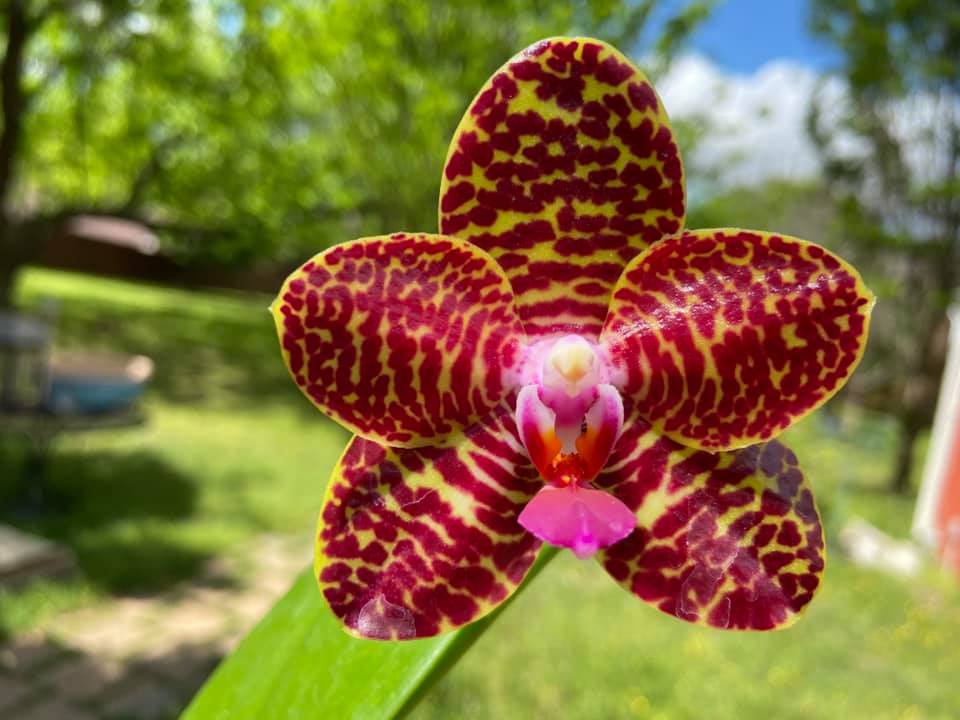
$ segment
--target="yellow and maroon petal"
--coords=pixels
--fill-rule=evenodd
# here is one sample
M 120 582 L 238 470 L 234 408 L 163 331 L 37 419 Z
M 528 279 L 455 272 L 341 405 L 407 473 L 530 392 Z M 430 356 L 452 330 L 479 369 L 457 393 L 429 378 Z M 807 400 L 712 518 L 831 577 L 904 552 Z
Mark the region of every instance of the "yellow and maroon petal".
M 860 361 L 866 344 L 873 296 L 853 267 L 818 245 L 787 236 L 732 229 L 689 231 L 661 242 L 632 261 L 615 288 L 602 338 L 623 375 L 619 386 L 635 401 L 638 413 L 660 431 L 686 445 L 711 450 L 728 450 L 767 440 L 824 403 L 840 389 Z
M 473 621 L 490 612 L 517 588 L 535 559 L 540 543 L 517 523 L 521 509 L 543 485 L 519 444 L 510 410 L 502 405 L 482 422 L 468 428 L 455 446 L 444 448 L 393 449 L 354 437 L 334 472 L 320 516 L 314 569 L 324 598 L 349 632 L 360 637 L 401 640 L 433 636 Z
M 554 38 L 539 42 L 514 57 L 491 78 L 474 100 L 457 129 L 447 156 L 440 193 L 440 228 L 443 233 L 468 239 L 491 253 L 505 269 L 514 288 L 526 330 L 532 336 L 563 332 L 597 336 L 605 317 L 609 295 L 625 263 L 651 243 L 682 228 L 685 202 L 683 172 L 679 152 L 659 99 L 647 78 L 613 47 L 594 39 Z
M 806 607 L 821 584 L 825 555 L 822 527 L 809 485 L 798 467 L 796 455 L 777 440 L 731 452 L 711 453 L 678 445 L 636 417 L 625 432 L 607 469 L 595 484 L 608 489 L 637 514 L 637 528 L 625 540 L 601 552 L 598 558 L 609 574 L 630 592 L 666 613 L 691 622 L 723 629 L 768 630 L 789 626 Z
M 284 358 L 297 385 L 318 408 L 360 436 L 394 446 L 437 445 L 491 411 L 511 390 L 510 372 L 517 362 L 524 335 L 514 304 L 514 295 L 502 270 L 488 254 L 463 240 L 435 235 L 400 233 L 346 242 L 317 255 L 289 276 L 272 307 Z

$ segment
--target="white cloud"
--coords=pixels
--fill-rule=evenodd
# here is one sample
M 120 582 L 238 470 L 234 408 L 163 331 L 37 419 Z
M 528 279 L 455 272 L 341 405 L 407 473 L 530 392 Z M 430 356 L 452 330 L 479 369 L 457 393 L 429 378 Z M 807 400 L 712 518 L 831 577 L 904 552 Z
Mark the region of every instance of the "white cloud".
M 699 55 L 687 55 L 677 59 L 656 86 L 670 117 L 675 120 L 704 120 L 706 130 L 699 144 L 685 154 L 689 190 L 694 197 L 735 186 L 755 186 L 773 179 L 805 180 L 817 177 L 820 171 L 820 157 L 806 129 L 811 100 L 818 94 L 822 113 L 821 126 L 829 131 L 831 155 L 863 159 L 870 150 L 862 138 L 840 128 L 849 109 L 847 87 L 838 77 L 824 78 L 806 66 L 790 61 L 772 61 L 748 76 L 729 73 Z M 948 170 L 949 127 L 960 119 L 960 98 L 919 93 L 886 106 L 886 121 L 894 136 L 900 140 L 911 181 L 918 185 L 939 181 Z
M 705 120 L 706 131 L 702 140 L 685 159 L 690 170 L 688 174 L 692 192 L 706 192 L 702 178 L 712 178 L 718 186 L 756 185 L 775 178 L 804 179 L 817 176 L 820 159 L 805 129 L 809 104 L 818 82 L 816 73 L 801 65 L 785 61 L 770 62 L 751 75 L 728 74 L 702 56 L 688 55 L 676 60 L 657 84 L 658 91 L 672 119 Z

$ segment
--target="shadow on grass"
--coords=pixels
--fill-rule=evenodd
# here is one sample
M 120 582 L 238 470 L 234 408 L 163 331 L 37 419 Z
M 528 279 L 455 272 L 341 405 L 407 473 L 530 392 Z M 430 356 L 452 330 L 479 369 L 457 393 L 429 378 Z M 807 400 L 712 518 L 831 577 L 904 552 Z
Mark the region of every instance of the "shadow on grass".
M 169 522 L 188 518 L 195 511 L 197 490 L 194 480 L 149 452 L 79 451 L 57 451 L 51 459 L 45 483 L 51 502 L 26 514 L 9 501 L 20 491 L 23 477 L 15 463 L 20 455 L 9 447 L 0 457 L 0 501 L 0 522 L 8 522 L 26 531 L 63 543 L 75 552 L 82 573 L 93 585 L 114 594 L 154 592 L 195 575 L 210 555 L 198 548 L 171 540 Z
M 49 638 L 24 637 L 0 646 L 0 670 L 13 694 L 4 703 L 5 717 L 90 717 L 91 709 L 100 717 L 149 720 L 164 717 L 178 717 L 224 656 L 222 643 L 196 641 L 173 644 L 144 658 L 134 656 L 119 663 L 100 656 L 90 650 L 61 643 Z
M 79 539 L 73 544 L 82 572 L 93 583 L 115 595 L 150 595 L 174 585 L 197 574 L 211 557 L 209 553 L 145 532 L 127 537 L 110 534 L 103 536 Z

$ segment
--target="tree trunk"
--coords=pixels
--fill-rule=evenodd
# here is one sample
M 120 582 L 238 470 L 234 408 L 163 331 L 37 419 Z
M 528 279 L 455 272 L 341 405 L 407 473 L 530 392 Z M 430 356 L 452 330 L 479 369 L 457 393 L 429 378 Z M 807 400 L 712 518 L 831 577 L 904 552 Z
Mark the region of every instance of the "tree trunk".
M 910 481 L 913 466 L 914 448 L 920 429 L 915 423 L 900 423 L 895 466 L 889 485 L 891 491 L 900 494 L 908 494 L 911 488 Z
M 30 31 L 23 0 L 11 0 L 6 11 L 6 30 L 7 40 L 5 52 L 0 65 L 0 104 L 3 114 L 3 129 L 0 135 L 0 203 L 6 203 L 11 189 L 16 160 L 22 133 L 25 98 L 22 82 L 25 48 Z
M 0 134 L 0 309 L 12 308 L 14 298 L 14 284 L 17 273 L 23 262 L 19 256 L 17 244 L 18 240 L 10 218 L 8 205 L 12 190 L 17 158 L 22 136 L 23 119 L 26 102 L 23 81 L 25 49 L 32 29 L 24 0 L 8 0 L 4 5 L 4 15 L 2 19 L 6 32 L 6 45 L 0 64 L 0 106 L 3 116 L 3 125 Z
M 0 258 L 0 311 L 14 308 L 15 284 L 19 268 L 14 262 L 7 262 L 2 258 Z

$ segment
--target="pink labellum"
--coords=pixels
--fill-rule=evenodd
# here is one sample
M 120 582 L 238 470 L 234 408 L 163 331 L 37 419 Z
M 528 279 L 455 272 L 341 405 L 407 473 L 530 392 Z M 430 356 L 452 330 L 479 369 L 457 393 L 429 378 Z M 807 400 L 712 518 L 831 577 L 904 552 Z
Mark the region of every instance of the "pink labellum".
M 573 485 L 563 488 L 546 486 L 525 506 L 518 519 L 519 523 L 536 537 L 557 546 L 568 548 L 580 559 L 589 557 L 602 548 L 608 547 L 620 541 L 632 532 L 636 525 L 636 517 L 624 503 L 607 492 Z

